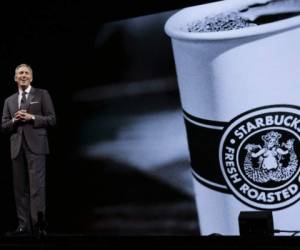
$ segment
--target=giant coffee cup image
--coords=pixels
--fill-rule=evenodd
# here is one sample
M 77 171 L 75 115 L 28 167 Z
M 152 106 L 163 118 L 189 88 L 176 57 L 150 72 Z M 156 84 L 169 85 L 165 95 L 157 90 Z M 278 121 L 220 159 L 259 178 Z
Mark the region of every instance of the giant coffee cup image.
M 300 230 L 300 221 L 295 219 L 300 208 L 300 69 L 300 2 L 288 0 L 225 0 L 186 8 L 179 11 L 169 18 L 165 25 L 165 30 L 171 39 L 183 115 L 185 121 L 200 229 L 203 236 L 215 233 L 234 236 L 239 234 L 238 216 L 241 211 L 273 211 L 274 227 L 279 229 Z

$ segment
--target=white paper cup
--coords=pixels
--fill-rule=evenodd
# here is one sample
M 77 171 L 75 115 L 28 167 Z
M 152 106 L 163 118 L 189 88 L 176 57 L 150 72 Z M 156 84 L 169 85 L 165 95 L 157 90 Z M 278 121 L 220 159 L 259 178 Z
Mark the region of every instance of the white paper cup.
M 300 210 L 300 179 L 299 175 L 300 147 L 300 16 L 290 18 L 266 24 L 229 31 L 200 33 L 187 31 L 187 24 L 215 14 L 230 12 L 239 8 L 244 1 L 223 1 L 186 8 L 171 16 L 165 26 L 166 33 L 171 36 L 181 101 L 185 119 L 194 180 L 195 193 L 201 232 L 204 235 L 215 233 L 230 235 L 239 235 L 238 215 L 241 211 L 262 210 L 273 210 L 274 227 L 278 229 L 300 230 L 300 220 L 296 219 Z

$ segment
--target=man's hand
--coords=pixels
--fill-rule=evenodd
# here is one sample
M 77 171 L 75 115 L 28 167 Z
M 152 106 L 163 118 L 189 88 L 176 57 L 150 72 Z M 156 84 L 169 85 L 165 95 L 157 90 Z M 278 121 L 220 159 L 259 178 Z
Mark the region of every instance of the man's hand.
M 17 111 L 14 115 L 14 121 L 20 121 L 24 112 L 25 111 L 18 110 L 20 111 Z
M 31 114 L 27 113 L 27 111 L 25 110 L 20 110 L 15 113 L 15 118 L 14 116 L 15 121 L 24 121 L 22 122 L 33 120 L 33 117 L 35 117 Z

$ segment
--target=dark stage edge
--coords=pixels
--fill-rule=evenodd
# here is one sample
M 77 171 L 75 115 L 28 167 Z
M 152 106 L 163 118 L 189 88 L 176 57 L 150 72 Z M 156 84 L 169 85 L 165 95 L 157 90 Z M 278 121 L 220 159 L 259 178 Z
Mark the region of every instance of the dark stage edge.
M 162 246 L 165 249 L 282 249 L 300 249 L 300 237 L 283 236 L 271 237 L 251 237 L 229 236 L 174 236 L 145 236 L 147 237 L 139 236 L 140 237 L 132 236 L 108 236 L 75 234 L 71 235 L 65 234 L 52 234 L 40 239 L 22 236 L 16 237 L 1 237 L 0 242 L 0 249 L 157 249 Z

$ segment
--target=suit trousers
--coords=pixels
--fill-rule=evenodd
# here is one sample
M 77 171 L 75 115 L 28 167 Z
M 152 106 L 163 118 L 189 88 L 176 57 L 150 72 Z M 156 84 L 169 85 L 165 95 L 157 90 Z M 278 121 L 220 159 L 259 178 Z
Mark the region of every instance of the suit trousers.
M 45 191 L 46 163 L 46 155 L 40 155 L 34 154 L 30 151 L 23 134 L 21 150 L 16 158 L 12 160 L 13 180 L 14 192 L 17 216 L 18 217 L 19 225 L 24 227 L 30 230 L 38 221 L 38 213 L 41 212 L 45 215 Z

